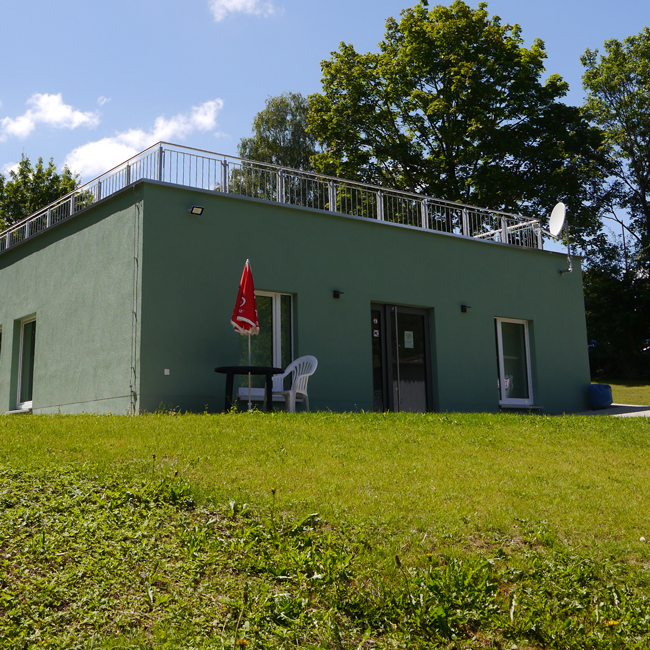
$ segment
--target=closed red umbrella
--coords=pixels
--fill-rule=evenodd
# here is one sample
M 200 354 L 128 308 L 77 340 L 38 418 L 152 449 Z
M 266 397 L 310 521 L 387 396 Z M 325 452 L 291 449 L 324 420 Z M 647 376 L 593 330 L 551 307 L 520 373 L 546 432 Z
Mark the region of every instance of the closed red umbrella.
M 255 292 L 250 262 L 247 258 L 241 279 L 236 303 L 231 320 L 232 325 L 239 334 L 248 337 L 248 365 L 251 366 L 251 345 L 250 336 L 259 334 L 259 324 L 256 305 Z M 251 410 L 251 377 L 249 372 L 249 390 L 248 409 Z
M 253 335 L 259 333 L 259 327 L 253 278 L 249 259 L 247 258 L 241 279 L 235 308 L 231 320 L 233 327 L 242 335 Z

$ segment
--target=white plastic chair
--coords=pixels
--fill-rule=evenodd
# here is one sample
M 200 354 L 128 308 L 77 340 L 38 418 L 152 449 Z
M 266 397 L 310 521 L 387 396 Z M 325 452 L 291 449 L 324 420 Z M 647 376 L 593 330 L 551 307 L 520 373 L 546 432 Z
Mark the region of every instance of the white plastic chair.
M 284 399 L 287 404 L 287 410 L 291 413 L 295 412 L 297 399 L 303 399 L 305 402 L 306 410 L 309 411 L 309 403 L 307 391 L 308 378 L 315 372 L 318 362 L 316 358 L 312 356 L 304 356 L 297 359 L 288 366 L 283 374 L 274 376 L 273 379 L 274 388 L 272 392 L 272 397 L 278 399 Z M 290 390 L 283 390 L 284 384 L 284 380 L 288 375 L 292 375 L 292 381 Z

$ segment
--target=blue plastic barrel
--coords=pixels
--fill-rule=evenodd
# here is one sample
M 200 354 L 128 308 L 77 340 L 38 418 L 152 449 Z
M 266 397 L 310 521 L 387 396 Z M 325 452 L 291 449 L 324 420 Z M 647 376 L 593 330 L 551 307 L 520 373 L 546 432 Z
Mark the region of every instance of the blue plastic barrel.
M 611 385 L 603 384 L 591 384 L 589 387 L 589 398 L 591 409 L 602 409 L 611 406 L 613 402 Z

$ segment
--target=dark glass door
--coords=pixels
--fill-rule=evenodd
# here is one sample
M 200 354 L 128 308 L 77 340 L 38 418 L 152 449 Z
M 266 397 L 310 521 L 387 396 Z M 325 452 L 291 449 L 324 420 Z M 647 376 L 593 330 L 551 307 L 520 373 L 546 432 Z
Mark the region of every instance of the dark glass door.
M 374 410 L 385 411 L 425 412 L 431 409 L 431 374 L 429 344 L 428 311 L 390 305 L 373 305 L 371 310 L 373 345 L 373 380 Z
M 425 315 L 414 313 L 405 313 L 395 308 L 396 320 L 394 334 L 392 338 L 393 350 L 392 360 L 393 366 L 393 385 L 395 410 L 409 412 L 427 412 L 427 377 L 425 355 Z

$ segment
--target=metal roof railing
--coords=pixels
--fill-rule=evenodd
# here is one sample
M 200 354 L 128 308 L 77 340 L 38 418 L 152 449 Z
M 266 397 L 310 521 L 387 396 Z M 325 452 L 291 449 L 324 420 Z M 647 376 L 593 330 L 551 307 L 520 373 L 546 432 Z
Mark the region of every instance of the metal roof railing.
M 94 204 L 140 180 L 149 180 L 321 210 L 338 214 L 483 240 L 496 241 L 526 248 L 543 249 L 542 229 L 539 221 L 521 216 L 338 178 L 161 142 L 140 153 L 0 233 L 0 254 L 55 226 Z

